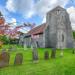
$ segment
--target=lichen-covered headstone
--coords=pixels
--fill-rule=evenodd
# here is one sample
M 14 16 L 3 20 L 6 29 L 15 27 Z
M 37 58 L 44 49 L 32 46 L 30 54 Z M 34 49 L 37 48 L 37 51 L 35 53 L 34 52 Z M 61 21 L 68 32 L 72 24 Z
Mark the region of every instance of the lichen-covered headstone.
M 15 58 L 14 65 L 21 65 L 23 61 L 23 54 L 21 53 L 17 53 Z
M 35 39 L 32 38 L 31 40 L 32 50 L 32 57 L 35 64 L 38 60 L 38 56 L 37 45 Z
M 47 51 L 45 51 L 44 58 L 46 60 L 50 59 L 49 58 L 49 52 Z
M 8 52 L 2 52 L 0 55 L 0 68 L 4 67 L 9 65 L 9 62 L 10 56 Z
M 55 58 L 56 56 L 56 48 L 52 48 L 51 57 L 51 58 Z

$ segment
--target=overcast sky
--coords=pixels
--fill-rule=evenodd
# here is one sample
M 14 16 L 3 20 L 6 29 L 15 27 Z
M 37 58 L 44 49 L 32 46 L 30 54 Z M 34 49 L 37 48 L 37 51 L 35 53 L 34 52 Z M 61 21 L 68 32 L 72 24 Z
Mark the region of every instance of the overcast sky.
M 66 9 L 70 16 L 71 24 L 73 29 L 75 30 L 75 0 L 0 0 L 0 10 L 3 14 L 7 22 L 17 22 L 19 24 L 25 22 L 29 22 L 34 23 L 38 25 L 45 22 L 46 21 L 46 17 L 45 19 L 46 16 L 46 13 L 53 8 L 59 5 Z

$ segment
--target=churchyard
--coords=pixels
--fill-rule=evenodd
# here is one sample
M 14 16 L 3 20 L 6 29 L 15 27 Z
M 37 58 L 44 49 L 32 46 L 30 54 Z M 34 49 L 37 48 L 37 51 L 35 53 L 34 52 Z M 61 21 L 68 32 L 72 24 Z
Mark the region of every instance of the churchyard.
M 18 26 L 18 25 L 14 27 L 10 25 L 14 23 L 6 23 L 4 18 L 0 11 L 0 75 L 75 75 L 75 31 L 72 30 L 71 24 L 68 12 L 63 8 L 60 6 L 58 6 L 46 13 L 46 23 L 44 23 L 41 25 L 35 26 L 35 24 L 27 23 L 23 23 L 23 25 Z M 27 26 L 27 31 L 29 26 L 30 30 L 24 33 L 19 30 L 20 27 L 23 31 L 24 26 L 26 28 Z
M 60 56 L 61 50 L 56 50 L 55 56 L 53 59 L 52 57 L 51 53 L 52 54 L 51 50 L 52 51 L 50 48 L 39 48 L 37 49 L 38 53 L 38 60 L 37 62 L 33 62 L 33 57 L 32 50 L 33 49 L 29 48 L 24 49 L 23 47 L 15 45 L 16 46 L 12 45 L 14 50 L 9 51 L 8 49 L 10 45 L 4 45 L 3 48 L 6 49 L 6 52 L 9 53 L 10 58 L 9 60 L 9 64 L 7 66 L 0 68 L 0 75 L 14 75 L 12 74 L 17 75 L 74 75 L 75 73 L 75 54 L 73 53 L 73 49 L 65 49 L 63 55 L 63 57 Z M 16 54 L 18 53 L 23 54 L 23 59 L 22 64 L 17 64 L 13 63 L 15 62 Z M 1 50 L 3 49 L 0 49 L 0 55 L 2 51 Z

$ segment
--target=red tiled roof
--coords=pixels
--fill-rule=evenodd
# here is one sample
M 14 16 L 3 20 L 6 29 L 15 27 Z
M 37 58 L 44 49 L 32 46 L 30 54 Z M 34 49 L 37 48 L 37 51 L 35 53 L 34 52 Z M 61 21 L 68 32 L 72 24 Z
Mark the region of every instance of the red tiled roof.
M 42 31 L 44 31 L 46 27 L 46 23 L 43 24 L 34 28 L 27 33 L 30 35 L 34 35 L 39 34 L 44 32 Z

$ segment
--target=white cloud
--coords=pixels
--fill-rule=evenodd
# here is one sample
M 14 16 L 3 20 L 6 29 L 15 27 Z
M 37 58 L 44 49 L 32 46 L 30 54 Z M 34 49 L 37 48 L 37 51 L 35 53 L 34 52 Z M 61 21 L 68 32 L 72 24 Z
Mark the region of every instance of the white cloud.
M 42 21 L 42 23 L 46 23 L 46 17 L 44 17 Z
M 29 18 L 31 18 L 34 13 L 35 12 L 31 11 L 30 12 L 29 11 L 27 15 L 24 15 L 24 17 Z
M 5 7 L 0 5 L 0 12 L 2 13 L 3 17 L 5 17 L 9 14 L 6 10 Z
M 5 19 L 5 23 L 6 21 L 5 25 L 7 22 L 10 22 L 10 18 L 9 13 L 4 6 L 0 5 L 0 11 Z
M 37 15 L 43 18 L 43 19 L 42 23 L 46 22 L 46 17 L 45 17 L 47 12 L 53 8 L 59 5 L 63 7 L 65 7 L 69 1 L 70 0 L 37 0 L 35 4 L 34 1 L 35 0 L 7 0 L 6 7 L 10 12 L 18 12 L 22 14 L 25 18 L 30 18 L 34 15 Z M 67 8 L 67 10 L 70 16 L 71 24 L 73 29 L 75 30 L 75 7 L 71 6 L 73 7 Z M 11 21 L 16 21 L 16 19 L 12 19 Z M 5 11 L 3 10 L 2 10 L 3 12 Z
M 13 25 L 17 25 L 17 23 L 15 22 L 17 22 L 15 18 L 11 18 L 11 22 Z
M 34 4 L 34 0 L 7 0 L 6 7 L 9 11 L 14 12 L 19 12 L 26 18 L 30 18 L 34 15 L 37 15 L 43 18 L 43 19 L 42 23 L 46 22 L 46 17 L 45 17 L 47 12 L 53 8 L 59 5 L 63 7 L 65 7 L 69 1 L 70 0 L 37 0 L 36 4 L 35 2 Z M 68 8 L 67 10 L 70 15 L 70 18 L 72 25 L 73 30 L 75 28 L 74 24 L 75 26 L 75 8 L 73 7 Z
M 10 29 L 14 29 L 17 25 L 17 22 L 15 18 L 12 18 L 8 19 L 7 25 L 9 22 L 10 28 Z
M 16 12 L 15 11 L 15 3 L 14 5 L 13 0 L 8 0 L 6 4 L 6 8 L 10 11 Z
M 29 17 L 30 18 L 33 14 L 32 9 L 33 11 L 33 0 L 7 0 L 6 7 L 10 12 L 18 12 L 22 14 L 23 14 L 24 17 Z
M 38 14 L 40 16 L 44 17 L 48 11 L 55 7 L 59 5 L 63 7 L 68 3 L 68 0 L 40 0 L 34 5 L 35 13 Z
M 34 15 L 38 15 L 42 17 L 44 17 L 48 11 L 52 9 L 54 7 L 58 5 L 63 6 L 63 7 L 67 4 L 68 0 L 37 0 L 36 4 L 35 2 L 34 4 L 34 0 L 7 0 L 6 7 L 9 11 L 13 12 L 17 12 L 16 11 L 21 13 L 21 15 L 22 13 L 24 17 L 29 18 L 33 16 Z
M 35 13 L 36 14 L 42 17 L 43 19 L 42 23 L 46 22 L 46 13 L 55 7 L 59 5 L 63 7 L 65 7 L 65 6 L 68 2 L 70 0 L 40 0 L 34 5 L 34 9 Z
M 9 25 L 13 27 L 17 26 L 17 22 L 16 18 L 11 18 L 9 19 L 8 19 L 7 23 L 9 23 Z
M 74 31 L 75 29 L 75 7 L 72 6 L 72 7 L 67 8 L 67 12 L 69 13 L 71 22 L 72 28 Z

